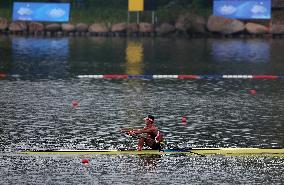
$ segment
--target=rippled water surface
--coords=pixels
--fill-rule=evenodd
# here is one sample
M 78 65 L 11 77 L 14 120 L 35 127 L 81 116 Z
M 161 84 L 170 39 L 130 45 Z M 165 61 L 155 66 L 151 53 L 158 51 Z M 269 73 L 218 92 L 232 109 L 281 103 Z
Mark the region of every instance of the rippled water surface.
M 20 80 L 12 81 L 0 80 L 1 92 L 1 103 L 0 114 L 2 126 L 1 139 L 1 151 L 13 151 L 23 148 L 43 148 L 47 149 L 62 148 L 100 148 L 135 147 L 135 141 L 121 134 L 119 129 L 124 128 L 144 127 L 143 116 L 151 113 L 155 115 L 158 125 L 164 133 L 169 145 L 184 147 L 196 146 L 201 147 L 282 147 L 284 139 L 283 115 L 284 109 L 284 85 L 282 81 L 252 81 L 240 80 L 212 81 L 149 80 L 47 80 L 25 81 Z M 181 116 L 187 116 L 188 120 L 187 125 L 181 124 Z M 80 103 L 76 109 L 72 107 L 72 100 L 76 100 Z M 249 93 L 250 88 L 257 89 L 257 94 L 253 95 Z
M 1 184 L 137 184 L 141 185 L 146 184 L 223 184 L 283 184 L 284 162 L 283 158 L 269 158 L 237 157 L 221 157 L 217 156 L 209 157 L 202 157 L 194 156 L 190 157 L 180 156 L 161 156 L 163 157 L 154 156 L 91 156 L 89 165 L 82 165 L 80 156 L 9 156 L 1 156 L 2 159 L 0 163 L 1 166 L 8 166 L 0 171 Z
M 226 80 L 222 79 L 204 80 L 183 80 L 157 79 L 153 80 L 131 79 L 120 80 L 96 79 L 77 79 L 76 75 L 91 74 L 265 74 L 284 75 L 283 52 L 279 49 L 284 44 L 282 40 L 263 40 L 167 39 L 83 38 L 40 38 L 0 37 L 0 73 L 8 76 L 0 80 L 0 174 L 1 184 L 283 184 L 284 158 L 270 157 L 178 156 L 98 156 L 49 156 L 45 155 L 33 156 L 15 154 L 18 150 L 33 149 L 103 149 L 136 148 L 136 139 L 120 133 L 120 128 L 135 128 L 144 126 L 143 117 L 150 113 L 156 116 L 157 124 L 165 136 L 168 147 L 266 147 L 284 147 L 284 80 Z M 90 160 L 89 166 L 81 164 L 82 157 Z M 181 124 L 182 115 L 187 117 L 187 124 Z M 74 100 L 78 101 L 78 107 L 71 107 Z M 249 93 L 251 89 L 256 90 L 256 94 Z

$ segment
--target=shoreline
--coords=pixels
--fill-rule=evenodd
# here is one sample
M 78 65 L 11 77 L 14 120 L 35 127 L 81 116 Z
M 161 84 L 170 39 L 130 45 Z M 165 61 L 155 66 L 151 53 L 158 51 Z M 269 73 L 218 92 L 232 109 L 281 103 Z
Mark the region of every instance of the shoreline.
M 46 31 L 35 33 L 30 33 L 27 31 L 18 32 L 0 31 L 0 36 L 11 36 L 34 37 L 44 37 L 48 38 L 61 37 L 110 37 L 117 38 L 115 37 L 128 38 L 147 38 L 151 37 L 153 38 L 157 37 L 164 38 L 183 38 L 187 39 L 208 38 L 233 39 L 253 39 L 257 38 L 266 39 L 284 39 L 284 34 L 274 34 L 270 33 L 258 34 L 240 33 L 236 34 L 230 34 L 208 33 L 204 34 L 198 33 L 186 33 L 188 34 L 173 33 L 165 35 L 160 35 L 155 32 L 143 33 L 145 32 L 110 32 L 98 33 L 84 32 L 80 32 L 74 31 L 76 32 L 52 31 Z
M 6 19 L 0 17 L 0 35 L 38 36 L 55 37 L 59 37 L 74 36 L 78 37 L 83 36 L 93 36 L 116 37 L 168 37 L 197 38 L 277 38 L 284 38 L 284 24 L 280 23 L 274 23 L 270 20 L 254 22 L 250 21 L 245 21 L 215 16 L 211 15 L 207 20 L 202 17 L 190 14 L 185 14 L 174 22 L 163 22 L 158 24 L 154 24 L 146 22 L 136 23 L 128 23 L 124 22 L 112 24 L 110 23 L 91 23 L 93 24 L 79 23 L 75 24 L 69 23 L 52 23 L 30 22 L 17 21 L 15 22 L 10 22 Z

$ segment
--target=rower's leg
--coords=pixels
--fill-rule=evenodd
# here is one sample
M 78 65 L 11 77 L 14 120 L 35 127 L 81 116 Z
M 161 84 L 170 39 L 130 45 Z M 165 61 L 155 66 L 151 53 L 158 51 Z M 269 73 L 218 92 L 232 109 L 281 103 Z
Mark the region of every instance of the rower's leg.
M 137 150 L 140 151 L 141 151 L 145 142 L 145 137 L 144 139 L 143 137 L 139 139 L 138 142 L 138 146 Z
M 145 141 L 146 145 L 151 148 L 154 149 L 155 149 L 156 142 L 155 141 L 155 140 L 147 138 Z

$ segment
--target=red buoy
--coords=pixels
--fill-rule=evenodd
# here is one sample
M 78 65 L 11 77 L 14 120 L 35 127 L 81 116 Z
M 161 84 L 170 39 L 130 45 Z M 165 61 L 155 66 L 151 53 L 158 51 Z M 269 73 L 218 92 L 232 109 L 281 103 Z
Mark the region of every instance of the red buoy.
M 250 90 L 250 94 L 255 95 L 257 93 L 255 89 L 251 89 L 253 90 Z
M 72 107 L 75 108 L 78 106 L 78 101 L 74 100 L 73 102 L 72 100 Z
M 1 73 L 0 71 L 0 78 L 5 78 L 6 76 L 6 74 L 5 73 Z
M 82 164 L 86 165 L 89 164 L 89 160 L 87 159 L 82 159 Z
M 186 124 L 187 123 L 187 119 L 184 115 L 182 118 L 182 124 Z

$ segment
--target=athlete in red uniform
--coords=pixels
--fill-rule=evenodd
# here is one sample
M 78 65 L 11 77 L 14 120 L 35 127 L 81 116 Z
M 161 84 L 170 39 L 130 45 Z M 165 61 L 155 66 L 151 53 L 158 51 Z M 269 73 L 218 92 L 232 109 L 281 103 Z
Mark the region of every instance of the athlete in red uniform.
M 146 125 L 143 129 L 135 129 L 128 131 L 129 136 L 130 135 L 133 135 L 145 133 L 148 134 L 146 135 L 148 136 L 139 138 L 138 143 L 138 148 L 137 146 L 138 151 L 141 151 L 144 145 L 144 144 L 152 149 L 156 150 L 160 150 L 161 149 L 161 145 L 163 141 L 163 137 L 162 135 L 155 124 L 154 123 L 154 116 L 149 115 L 145 118 L 144 118 Z

